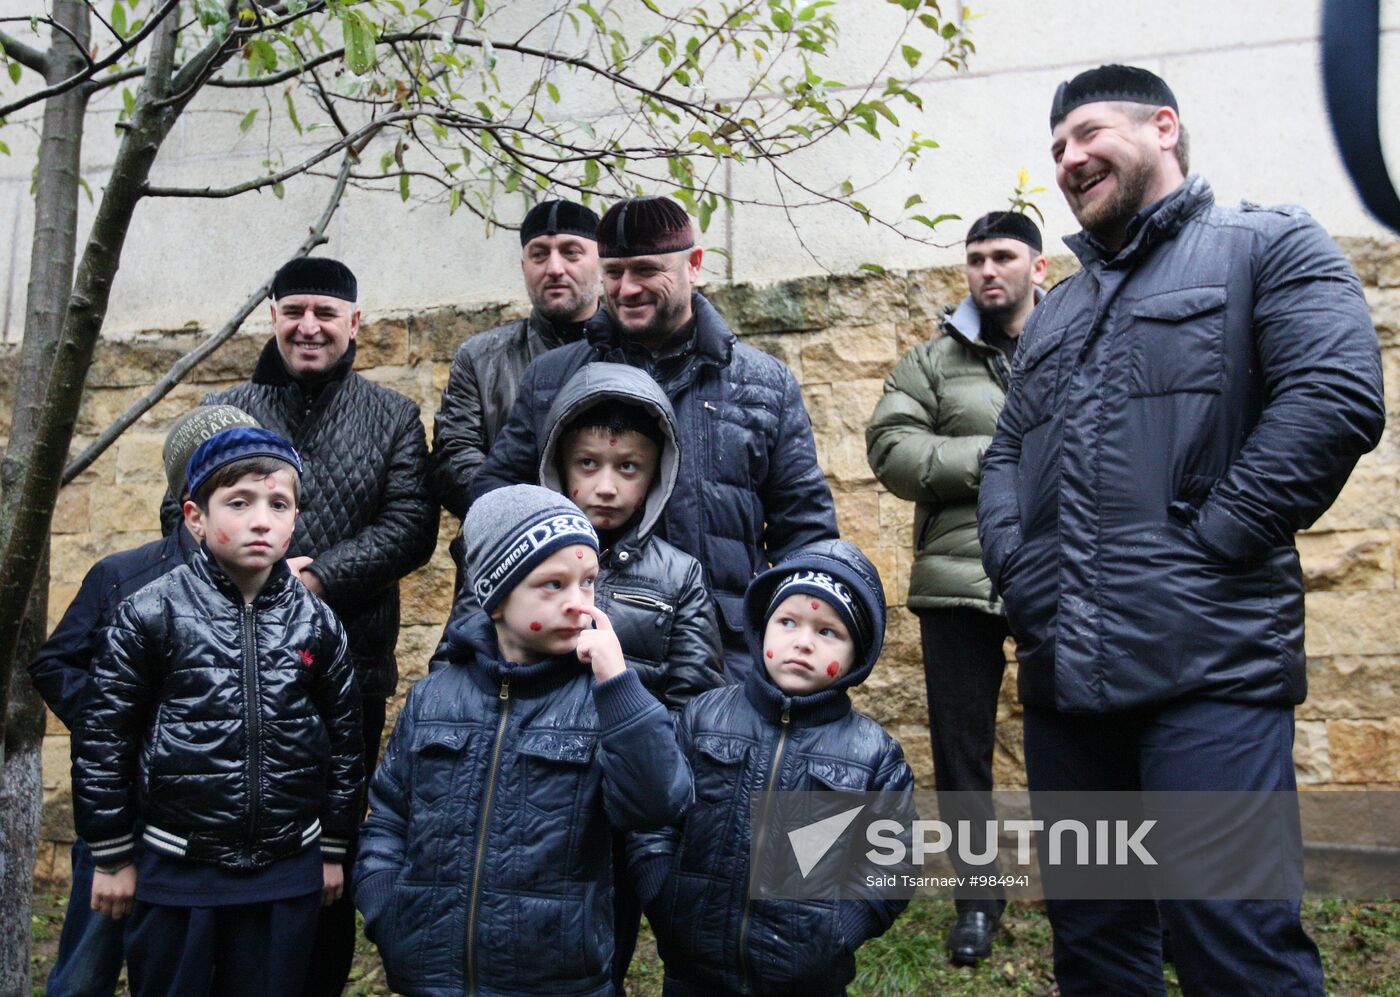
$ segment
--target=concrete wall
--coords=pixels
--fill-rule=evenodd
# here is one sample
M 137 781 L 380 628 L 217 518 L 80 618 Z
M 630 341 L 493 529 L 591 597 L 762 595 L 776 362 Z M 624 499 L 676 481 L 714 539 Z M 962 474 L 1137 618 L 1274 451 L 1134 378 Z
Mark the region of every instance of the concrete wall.
M 905 350 L 932 333 L 940 307 L 965 293 L 961 268 L 949 267 L 870 276 L 801 279 L 718 288 L 712 297 L 748 341 L 782 358 L 798 375 L 815 429 L 819 458 L 835 495 L 842 533 L 869 553 L 881 571 L 892 608 L 885 658 L 858 695 L 859 706 L 884 723 L 901 741 L 922 786 L 933 785 L 925 700 L 915 619 L 903 608 L 911 557 L 912 506 L 879 488 L 865 462 L 863 433 L 885 375 Z M 1298 711 L 1297 765 L 1300 781 L 1309 786 L 1400 786 L 1400 602 L 1396 590 L 1396 559 L 1400 546 L 1400 453 L 1393 427 L 1377 451 L 1363 459 L 1335 507 L 1298 542 L 1310 590 L 1307 601 L 1311 697 Z M 150 413 L 61 495 L 53 529 L 50 622 L 57 622 L 93 561 L 108 553 L 135 546 L 158 536 L 157 507 L 164 488 L 159 452 L 168 424 L 210 390 L 245 379 L 267 334 L 265 323 L 254 322 Z M 510 306 L 436 310 L 372 322 L 362 331 L 357 359 L 363 374 L 415 398 L 429 426 L 453 351 L 461 340 L 515 313 Z M 196 338 L 190 332 L 101 345 L 74 444 L 82 446 L 165 370 Z M 424 670 L 449 609 L 452 572 L 446 549 L 457 523 L 445 515 L 434 561 L 405 581 L 399 653 L 402 678 L 393 709 Z M 1400 408 L 1400 243 L 1352 240 L 1345 243 L 1366 284 L 1383 347 L 1392 418 Z M 44 751 L 45 811 L 38 877 L 42 883 L 65 877 L 71 825 L 67 731 L 51 716 Z M 995 768 L 998 786 L 1024 785 L 1013 666 L 1008 671 L 1000 707 Z M 9 413 L 13 363 L 0 351 L 0 412 Z M 1052 270 L 1059 277 L 1071 264 L 1061 257 Z
M 1085 67 L 1122 60 L 1152 68 L 1172 83 L 1193 138 L 1194 160 L 1222 198 L 1304 203 L 1336 235 L 1376 235 L 1341 170 L 1322 110 L 1318 69 L 1319 0 L 1151 3 L 1095 0 L 1053 5 L 1035 0 L 970 0 L 976 53 L 966 75 L 936 68 L 919 87 L 925 111 L 899 105 L 900 128 L 888 127 L 883 149 L 853 141 L 826 146 L 798 166 L 818 184 L 833 186 L 850 174 L 858 185 L 884 175 L 896 148 L 914 129 L 943 143 L 911 173 L 900 169 L 861 197 L 873 207 L 897 213 L 910 190 L 920 192 L 929 206 L 970 219 L 1004 203 L 1022 166 L 1049 191 L 1039 197 L 1051 246 L 1074 226 L 1053 185 L 1046 118 L 1055 84 Z M 147 201 L 138 211 L 113 294 L 107 335 L 220 324 L 296 245 L 321 208 L 329 180 L 310 178 L 289 182 L 285 201 L 263 192 L 225 201 Z M 333 223 L 325 253 L 346 259 L 360 276 L 364 303 L 372 314 L 419 313 L 428 308 L 513 300 L 519 294 L 513 233 L 488 238 L 464 210 L 449 219 L 444 204 L 401 204 L 398 196 L 353 191 Z M 795 232 L 780 208 L 740 207 L 731 219 L 718 217 L 703 241 L 710 247 L 732 246 L 735 281 L 767 281 L 825 272 L 850 272 L 868 260 L 893 268 L 921 268 L 956 261 L 965 223 L 947 223 L 934 246 L 907 242 L 877 226 L 867 226 L 846 210 L 797 211 Z M 242 135 L 237 121 L 252 103 L 226 90 L 201 93 L 162 150 L 153 176 L 160 184 L 231 183 L 263 174 L 262 161 L 277 153 L 296 163 L 325 132 L 304 136 L 259 124 Z M 0 158 L 0 231 L 12 237 L 0 240 L 0 340 L 19 336 L 33 215 L 28 194 L 37 108 L 15 114 L 3 135 L 14 155 Z M 881 0 L 839 0 L 846 43 L 826 75 L 854 83 L 900 14 Z M 84 174 L 95 191 L 105 182 L 115 150 L 119 92 L 98 97 L 84 143 Z M 607 119 L 617 106 L 566 86 L 565 101 L 550 113 Z M 772 186 L 763 170 L 739 168 L 731 178 L 735 195 L 773 200 Z M 507 17 L 525 24 L 547 9 L 541 0 L 503 6 Z M 1387 44 L 1400 35 L 1400 0 L 1383 4 Z M 0 14 L 28 14 L 33 0 L 0 0 Z M 1383 92 L 1400 93 L 1400 61 L 1391 60 Z M 709 91 L 722 96 L 738 83 L 716 74 Z M 1400 110 L 1386 109 L 1390 137 L 1400 136 Z M 505 59 L 499 70 L 508 80 L 526 68 Z

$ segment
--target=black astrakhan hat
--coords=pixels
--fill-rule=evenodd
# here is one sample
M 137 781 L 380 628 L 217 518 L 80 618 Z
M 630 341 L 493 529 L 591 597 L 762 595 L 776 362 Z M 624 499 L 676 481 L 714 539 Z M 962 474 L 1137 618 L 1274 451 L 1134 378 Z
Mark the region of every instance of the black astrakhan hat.
M 966 236 L 965 243 L 970 244 L 977 241 L 999 238 L 1015 239 L 1026 244 L 1031 248 L 1033 256 L 1039 255 L 1042 250 L 1042 237 L 1038 226 L 1024 213 L 1009 211 L 995 211 L 984 215 L 973 223 Z
M 358 301 L 356 278 L 352 271 L 340 261 L 328 258 L 310 257 L 300 257 L 287 262 L 277 272 L 273 281 L 271 296 L 275 301 L 290 295 L 309 294 L 333 297 L 352 302 Z
M 581 204 L 564 200 L 548 200 L 535 205 L 526 215 L 521 224 L 520 239 L 522 248 L 539 235 L 572 235 L 596 241 L 599 221 L 597 214 Z
M 1120 101 L 1170 107 L 1179 111 L 1175 96 L 1166 82 L 1150 71 L 1136 67 L 1112 64 L 1088 70 L 1059 85 L 1053 99 L 1050 114 L 1050 126 L 1052 130 L 1074 109 L 1085 104 L 1103 101 Z
M 694 245 L 694 231 L 690 218 L 677 202 L 663 196 L 649 196 L 627 199 L 614 204 L 604 215 L 597 229 L 600 258 L 617 258 L 666 254 L 691 249 Z

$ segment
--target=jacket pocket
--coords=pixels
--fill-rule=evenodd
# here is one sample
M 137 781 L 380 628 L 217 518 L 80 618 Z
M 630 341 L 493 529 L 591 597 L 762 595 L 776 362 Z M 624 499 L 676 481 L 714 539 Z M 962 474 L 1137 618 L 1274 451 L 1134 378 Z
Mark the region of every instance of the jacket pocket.
M 426 726 L 416 729 L 412 744 L 411 781 L 414 803 L 430 808 L 438 804 L 451 790 L 460 758 L 468 735 L 468 729 L 461 727 Z
M 1060 347 L 1064 339 L 1068 326 L 1036 333 L 1017 356 L 1013 379 L 1021 397 L 1020 404 L 1024 413 L 1027 430 L 1047 420 L 1054 414 L 1060 364 Z
M 814 757 L 807 760 L 808 789 L 812 791 L 853 792 L 864 792 L 870 784 L 873 774 L 870 770 L 856 763 L 828 758 Z
M 597 732 L 545 729 L 528 729 L 521 732 L 517 745 L 524 785 L 524 797 L 527 805 L 542 814 L 558 814 L 572 812 L 578 807 L 580 793 L 595 755 L 598 738 Z
M 693 773 L 697 800 L 713 804 L 727 804 L 737 793 L 742 783 L 743 765 L 751 744 L 745 740 L 713 734 L 699 734 L 694 741 L 695 755 Z
M 1129 309 L 1132 321 L 1128 369 L 1130 397 L 1143 397 L 1181 392 L 1219 393 L 1223 390 L 1224 364 L 1223 344 L 1227 293 L 1224 285 L 1210 285 L 1162 292 L 1137 301 Z

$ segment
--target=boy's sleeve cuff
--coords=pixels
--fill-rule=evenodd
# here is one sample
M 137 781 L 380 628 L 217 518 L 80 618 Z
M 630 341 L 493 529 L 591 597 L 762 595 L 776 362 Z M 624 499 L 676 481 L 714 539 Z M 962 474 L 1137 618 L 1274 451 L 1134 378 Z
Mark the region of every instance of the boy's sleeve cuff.
M 348 839 L 334 838 L 322 835 L 319 842 L 321 854 L 328 860 L 338 862 L 343 862 L 347 856 L 349 844 Z
M 369 920 L 373 920 L 391 901 L 396 877 L 394 871 L 390 869 L 374 873 L 355 882 L 353 886 L 354 906 Z
M 87 842 L 95 867 L 101 869 L 114 867 L 126 864 L 134 860 L 135 854 L 134 833 L 128 833 L 104 840 Z
M 671 856 L 663 853 L 651 855 L 633 864 L 630 871 L 634 888 L 644 908 L 648 907 L 659 894 L 664 883 L 669 870 Z
M 852 952 L 870 938 L 880 933 L 881 928 L 879 919 L 872 905 L 863 901 L 850 901 L 840 904 L 838 921 L 841 934 Z
M 593 693 L 601 726 L 606 729 L 617 727 L 633 717 L 652 707 L 660 708 L 659 704 L 643 685 L 637 673 L 629 668 L 623 673 L 594 686 Z

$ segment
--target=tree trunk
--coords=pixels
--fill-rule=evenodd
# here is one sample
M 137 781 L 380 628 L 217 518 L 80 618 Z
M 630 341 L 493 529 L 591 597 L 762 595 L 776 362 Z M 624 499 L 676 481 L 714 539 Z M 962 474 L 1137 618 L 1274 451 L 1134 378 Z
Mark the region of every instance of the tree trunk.
M 18 500 L 18 484 L 35 443 L 52 363 L 57 350 L 74 274 L 81 150 L 87 93 L 80 87 L 46 101 L 35 181 L 35 224 L 26 307 L 26 318 L 9 442 L 0 472 L 0 530 L 7 534 L 14 521 Z M 27 598 L 17 598 L 7 605 L 25 608 L 14 647 L 0 661 L 0 781 L 0 994 L 30 994 L 30 937 L 34 868 L 43 797 L 41 763 L 45 710 L 24 669 L 47 630 L 48 546 L 46 537 L 37 544 L 38 561 Z M 85 65 L 81 50 L 89 44 L 89 16 L 86 6 L 77 0 L 58 0 L 53 7 L 54 20 L 73 34 L 54 29 L 46 63 L 46 79 L 51 85 L 71 76 Z

